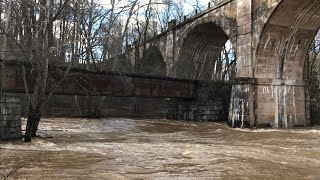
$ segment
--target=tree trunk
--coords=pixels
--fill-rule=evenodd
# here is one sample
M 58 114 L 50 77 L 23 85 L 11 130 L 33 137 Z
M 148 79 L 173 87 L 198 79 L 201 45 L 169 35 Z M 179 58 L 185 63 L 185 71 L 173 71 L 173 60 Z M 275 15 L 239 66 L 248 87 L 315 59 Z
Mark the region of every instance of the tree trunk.
M 35 121 L 36 113 L 35 109 L 33 108 L 31 102 L 29 104 L 29 108 L 27 122 L 25 136 L 24 142 L 31 142 L 31 139 L 34 125 Z
M 38 112 L 36 112 L 34 119 L 34 123 L 33 124 L 31 137 L 36 137 L 36 133 L 38 129 L 39 124 L 41 115 L 40 111 Z

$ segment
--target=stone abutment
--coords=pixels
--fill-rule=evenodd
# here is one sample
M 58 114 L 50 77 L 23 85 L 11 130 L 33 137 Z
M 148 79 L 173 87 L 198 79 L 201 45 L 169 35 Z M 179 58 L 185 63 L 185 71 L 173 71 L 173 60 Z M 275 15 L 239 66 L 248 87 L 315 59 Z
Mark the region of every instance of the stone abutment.
M 1 95 L 0 98 L 0 140 L 11 140 L 20 139 L 22 138 L 21 127 L 21 104 L 20 99 L 19 97 L 11 96 L 7 96 Z

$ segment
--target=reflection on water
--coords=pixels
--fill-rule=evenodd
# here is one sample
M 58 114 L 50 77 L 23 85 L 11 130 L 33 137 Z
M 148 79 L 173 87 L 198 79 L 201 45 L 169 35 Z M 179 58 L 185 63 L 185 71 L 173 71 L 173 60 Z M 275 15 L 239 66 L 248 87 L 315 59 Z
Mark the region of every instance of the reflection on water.
M 49 118 L 43 120 L 39 132 L 41 137 L 34 139 L 32 143 L 14 142 L 0 142 L 1 161 L 6 163 L 0 166 L 0 173 L 10 168 L 17 158 L 26 162 L 18 175 L 19 179 L 263 179 L 320 179 L 320 128 L 288 130 L 267 130 L 231 129 L 224 124 L 201 122 L 156 120 L 108 119 L 93 120 L 83 119 Z

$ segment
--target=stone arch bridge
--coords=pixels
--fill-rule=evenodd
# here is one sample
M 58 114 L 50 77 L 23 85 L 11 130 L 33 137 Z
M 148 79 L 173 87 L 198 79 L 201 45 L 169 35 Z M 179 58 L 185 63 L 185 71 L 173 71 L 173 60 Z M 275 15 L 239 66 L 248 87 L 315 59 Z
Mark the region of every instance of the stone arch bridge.
M 235 56 L 237 60 L 236 69 L 236 77 L 233 84 L 229 112 L 229 121 L 232 127 L 261 127 L 265 126 L 280 127 L 307 126 L 310 122 L 309 103 L 309 97 L 307 85 L 307 77 L 304 72 L 308 50 L 320 26 L 320 5 L 319 0 L 222 0 L 219 4 L 180 23 L 171 22 L 168 30 L 151 39 L 142 46 L 137 45 L 129 51 L 129 57 L 135 65 L 136 72 L 150 76 L 119 76 L 107 73 L 91 74 L 93 80 L 89 87 L 95 87 L 94 92 L 104 96 L 140 97 L 161 98 L 171 97 L 178 98 L 201 99 L 201 95 L 206 93 L 209 88 L 194 80 L 205 80 L 212 79 L 212 73 L 216 60 L 220 54 L 223 46 L 229 39 L 235 49 Z M 0 98 L 1 113 L 0 118 L 0 140 L 3 124 L 8 125 L 7 130 L 11 131 L 11 127 L 22 128 L 7 118 L 12 118 L 18 121 L 20 116 L 12 116 L 10 107 L 15 107 L 16 111 L 21 110 L 17 100 L 2 98 L 3 92 L 11 92 L 24 91 L 20 76 L 22 72 L 14 68 L 6 68 L 1 72 L 0 85 L 1 89 Z M 208 104 L 187 104 L 183 101 L 177 100 L 178 106 L 174 105 L 173 114 L 187 108 L 188 113 L 182 113 L 184 117 L 195 112 L 194 108 L 203 108 L 204 112 L 211 111 Z M 88 94 L 84 87 L 79 88 L 75 81 L 69 81 L 57 89 L 62 94 Z M 206 94 L 215 94 L 213 97 L 202 97 L 203 101 L 213 102 L 221 96 L 216 89 Z M 211 107 L 212 111 L 222 111 L 219 104 Z M 220 92 L 227 93 L 223 88 L 218 88 Z M 204 113 L 200 113 L 201 117 L 208 116 Z M 168 76 L 163 79 L 158 76 Z M 18 130 L 13 132 L 22 132 Z
M 153 65 L 148 65 L 149 68 L 158 68 L 157 71 L 147 70 L 151 72 L 159 72 L 171 77 L 190 79 L 207 79 L 212 76 L 215 60 L 220 54 L 222 45 L 229 39 L 235 49 L 237 77 L 233 86 L 229 114 L 229 119 L 232 126 L 254 126 L 259 127 L 264 126 L 281 127 L 304 126 L 310 124 L 309 101 L 307 78 L 304 73 L 304 69 L 309 47 L 320 27 L 320 0 L 222 0 L 218 5 L 209 8 L 205 11 L 179 23 L 171 21 L 167 30 L 151 39 L 143 46 L 135 45 L 130 52 L 130 59 L 138 68 L 141 64 L 138 58 L 143 57 L 143 51 L 156 50 L 160 56 L 159 61 L 164 61 Z

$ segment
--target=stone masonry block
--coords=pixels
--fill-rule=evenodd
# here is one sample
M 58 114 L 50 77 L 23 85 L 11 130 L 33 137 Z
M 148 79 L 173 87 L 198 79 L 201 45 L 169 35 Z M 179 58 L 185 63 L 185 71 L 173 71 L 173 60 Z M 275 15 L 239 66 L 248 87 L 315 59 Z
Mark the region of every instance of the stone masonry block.
M 237 23 L 238 21 L 237 25 L 239 26 L 242 26 L 247 24 L 251 24 L 252 22 L 251 18 L 251 14 L 249 13 L 250 14 L 246 14 L 242 16 L 237 18 Z
M 237 16 L 240 17 L 245 15 L 249 13 L 250 15 L 251 9 L 251 1 L 253 0 L 238 0 L 237 3 L 238 8 L 237 9 Z
M 250 44 L 251 46 L 251 34 L 247 34 L 243 35 L 240 35 L 238 38 L 238 43 L 237 41 L 238 46 L 240 46 Z
M 252 30 L 252 26 L 251 28 L 252 24 L 250 23 L 248 23 L 241 26 L 238 26 L 238 35 L 242 35 L 250 33 Z
M 17 127 L 21 126 L 21 122 L 12 120 L 10 121 L 8 121 L 0 120 L 0 127 Z
M 0 98 L 0 103 L 6 102 L 7 103 L 20 103 L 20 99 L 15 97 L 11 97 L 3 96 L 1 97 Z
M 18 139 L 22 137 L 21 128 L 21 108 L 20 99 L 16 97 L 5 96 L 1 96 L 0 99 L 0 140 L 5 140 Z
M 0 114 L 4 115 L 8 115 L 13 114 L 11 115 L 19 114 L 21 112 L 21 108 L 20 107 L 16 107 L 15 109 L 15 107 L 11 108 L 3 107 L 0 106 Z
M 20 115 L 10 114 L 4 114 L 6 115 L 1 115 L 0 119 L 6 121 L 17 121 L 21 119 L 21 116 Z
M 9 109 L 14 108 L 19 108 L 21 105 L 19 103 L 5 102 L 0 102 L 1 106 L 0 104 L 0 109 L 1 107 L 6 108 L 11 108 Z

